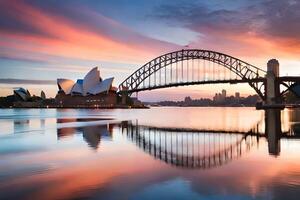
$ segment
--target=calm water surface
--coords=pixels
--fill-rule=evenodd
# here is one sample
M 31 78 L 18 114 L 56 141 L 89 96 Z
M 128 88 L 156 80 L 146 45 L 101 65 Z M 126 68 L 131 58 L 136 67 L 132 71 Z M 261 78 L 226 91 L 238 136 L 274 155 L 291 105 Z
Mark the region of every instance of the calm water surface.
M 70 109 L 62 110 L 48 109 L 6 109 L 0 110 L 0 199 L 146 199 L 286 199 L 300 199 L 300 135 L 300 110 L 268 111 L 270 112 L 258 111 L 253 108 L 187 108 L 157 107 L 152 109 L 126 110 L 76 110 Z

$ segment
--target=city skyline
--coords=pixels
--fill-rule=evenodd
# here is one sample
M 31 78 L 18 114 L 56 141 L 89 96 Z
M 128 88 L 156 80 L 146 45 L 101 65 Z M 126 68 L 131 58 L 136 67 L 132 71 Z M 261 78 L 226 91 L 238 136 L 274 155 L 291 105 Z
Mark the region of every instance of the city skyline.
M 277 58 L 280 63 L 280 74 L 299 75 L 296 66 L 300 64 L 298 56 L 300 40 L 299 15 L 297 11 L 300 6 L 298 1 L 264 1 L 258 0 L 249 2 L 241 0 L 229 3 L 224 1 L 212 1 L 208 2 L 179 0 L 173 1 L 136 1 L 129 3 L 123 0 L 113 1 L 83 1 L 61 2 L 55 1 L 47 2 L 46 1 L 1 1 L 0 40 L 1 45 L 0 64 L 2 72 L 0 76 L 1 97 L 12 93 L 12 88 L 24 86 L 35 94 L 39 94 L 41 86 L 47 95 L 54 97 L 57 91 L 55 80 L 60 77 L 71 79 L 82 76 L 92 67 L 100 66 L 102 75 L 108 77 L 115 76 L 115 87 L 132 72 L 150 60 L 164 53 L 184 48 L 210 49 L 233 55 L 266 70 L 266 63 L 271 58 Z M 204 97 L 210 97 L 215 94 L 209 91 L 210 86 L 191 86 L 182 88 L 166 89 L 144 93 L 139 96 L 144 100 L 152 100 L 179 99 L 188 95 L 195 98 Z M 225 89 L 231 94 L 238 90 L 242 96 L 255 93 L 247 84 L 240 86 L 216 85 L 216 90 Z

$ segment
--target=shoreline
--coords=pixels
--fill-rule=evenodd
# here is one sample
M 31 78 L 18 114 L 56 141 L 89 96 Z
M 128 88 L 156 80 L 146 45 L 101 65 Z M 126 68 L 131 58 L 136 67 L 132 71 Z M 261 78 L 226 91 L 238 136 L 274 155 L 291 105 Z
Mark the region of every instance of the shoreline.
M 115 107 L 110 106 L 106 106 L 90 107 L 86 106 L 70 107 L 51 106 L 44 106 L 38 107 L 40 106 L 24 107 L 19 106 L 17 107 L 5 107 L 1 108 L 0 106 L 0 109 L 148 109 L 151 107 L 145 106 L 113 106 Z
M 125 106 L 107 107 L 56 107 L 50 106 L 48 107 L 10 107 L 0 108 L 1 109 L 146 109 L 162 107 L 167 107 L 186 108 L 198 108 L 196 107 L 203 108 L 218 108 L 222 107 L 227 108 L 225 107 L 232 108 L 238 108 L 247 107 L 251 107 L 255 108 L 255 106 L 142 106 L 144 107 L 138 106 Z
M 247 105 L 239 106 L 233 105 L 235 106 L 229 105 L 219 106 L 213 105 L 215 106 L 153 106 L 149 105 L 139 106 L 121 106 L 123 105 L 115 106 L 104 106 L 92 107 L 86 106 L 70 107 L 50 106 L 44 106 L 38 107 L 40 106 L 24 107 L 19 106 L 17 107 L 0 107 L 0 109 L 147 109 L 161 107 L 167 107 L 186 108 L 223 108 L 221 107 L 228 108 L 244 108 L 242 107 L 249 108 L 256 108 L 257 110 L 276 109 L 283 109 L 287 108 L 289 109 L 300 108 L 300 104 L 289 104 L 285 105 L 271 105 L 267 106 Z

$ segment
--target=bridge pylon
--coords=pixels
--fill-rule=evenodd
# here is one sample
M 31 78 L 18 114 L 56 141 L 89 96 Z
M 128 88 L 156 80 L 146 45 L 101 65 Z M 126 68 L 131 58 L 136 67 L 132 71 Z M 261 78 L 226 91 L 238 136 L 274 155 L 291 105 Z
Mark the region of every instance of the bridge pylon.
M 121 104 L 123 105 L 127 105 L 129 96 L 128 93 L 128 88 L 127 87 L 123 87 L 122 90 L 121 94 L 120 92 L 121 96 Z
M 266 82 L 266 91 L 265 89 L 266 100 L 265 104 L 268 105 L 273 105 L 277 103 L 279 103 L 278 97 L 280 93 L 279 89 L 279 85 L 277 79 L 279 76 L 279 64 L 278 60 L 274 59 L 272 59 L 268 61 L 267 66 Z

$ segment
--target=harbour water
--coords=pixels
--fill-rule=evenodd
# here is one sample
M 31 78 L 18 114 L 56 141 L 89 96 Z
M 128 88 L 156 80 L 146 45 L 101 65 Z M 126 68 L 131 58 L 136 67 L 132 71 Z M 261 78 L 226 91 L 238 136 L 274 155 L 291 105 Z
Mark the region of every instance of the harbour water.
M 300 192 L 300 110 L 288 110 L 267 112 L 251 108 L 154 107 L 150 109 L 109 109 L 105 110 L 91 109 L 0 109 L 0 199 L 148 199 L 298 199 Z

